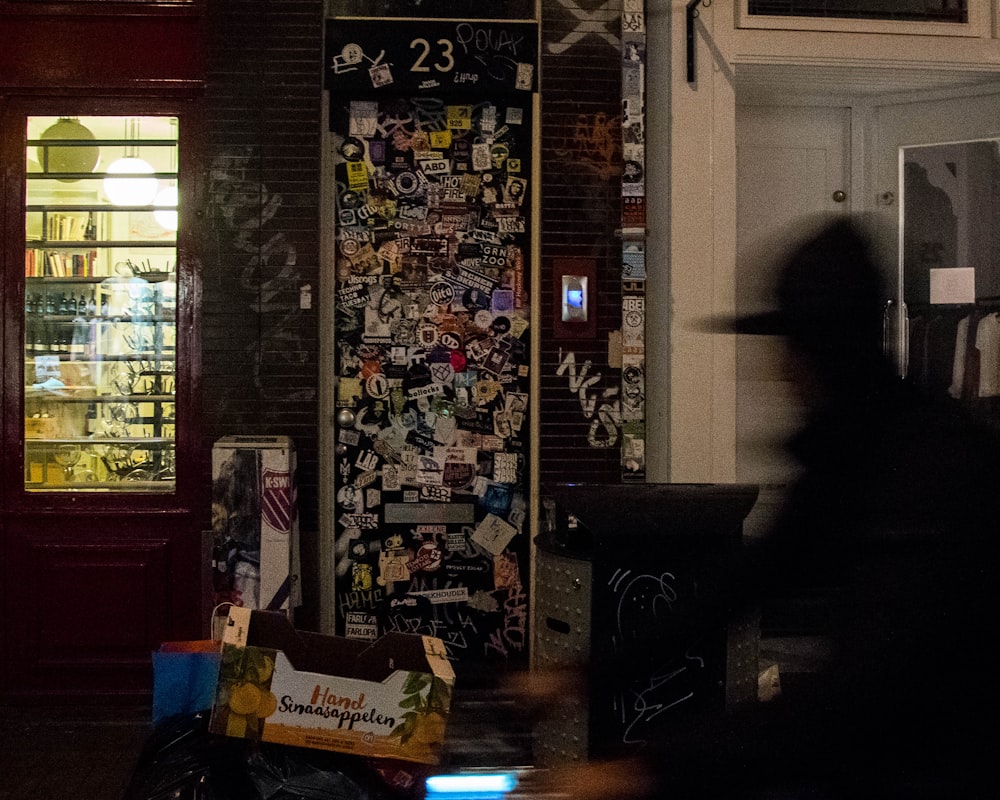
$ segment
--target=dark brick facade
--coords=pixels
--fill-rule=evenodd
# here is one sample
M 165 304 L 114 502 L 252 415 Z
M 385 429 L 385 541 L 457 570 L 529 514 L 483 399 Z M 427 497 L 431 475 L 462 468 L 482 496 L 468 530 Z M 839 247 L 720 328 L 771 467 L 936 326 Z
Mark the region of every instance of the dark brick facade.
M 319 384 L 330 372 L 318 359 L 318 310 L 321 175 L 323 4 L 318 0 L 223 2 L 208 5 L 208 84 L 205 99 L 206 143 L 203 197 L 202 418 L 206 449 L 221 435 L 249 434 L 292 435 L 298 449 L 304 563 L 311 564 L 317 552 Z M 619 481 L 619 446 L 610 443 L 619 399 L 619 371 L 608 366 L 608 333 L 620 327 L 621 285 L 620 207 L 621 133 L 619 14 L 615 4 L 572 9 L 550 1 L 542 6 L 541 233 L 541 358 L 541 481 Z M 594 339 L 554 339 L 551 260 L 566 257 L 593 259 L 597 270 L 597 330 Z M 304 568 L 307 624 L 311 618 L 316 590 Z M 300 288 L 312 286 L 313 308 L 300 309 Z

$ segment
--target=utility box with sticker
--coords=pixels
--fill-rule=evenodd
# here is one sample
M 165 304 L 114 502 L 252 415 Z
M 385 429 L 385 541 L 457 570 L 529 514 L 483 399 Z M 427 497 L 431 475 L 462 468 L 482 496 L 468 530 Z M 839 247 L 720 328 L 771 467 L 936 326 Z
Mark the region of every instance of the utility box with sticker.
M 223 634 L 219 682 L 209 728 L 213 733 L 281 744 L 428 764 L 437 763 L 443 742 L 455 675 L 440 638 L 394 632 L 370 642 L 296 630 L 284 614 L 231 607 Z
M 228 436 L 218 440 L 213 447 L 212 470 L 213 589 L 215 604 L 231 603 L 253 609 L 284 610 L 288 613 L 300 604 L 298 518 L 296 476 L 296 453 L 292 440 L 285 436 L 262 437 Z

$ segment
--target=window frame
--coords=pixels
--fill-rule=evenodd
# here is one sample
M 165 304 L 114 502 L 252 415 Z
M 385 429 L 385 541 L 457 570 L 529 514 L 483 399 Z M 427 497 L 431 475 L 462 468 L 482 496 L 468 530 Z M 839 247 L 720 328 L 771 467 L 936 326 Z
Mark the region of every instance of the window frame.
M 737 29 L 889 34 L 941 36 L 964 38 L 992 38 L 997 11 L 993 0 L 968 0 L 968 21 L 963 23 L 879 20 L 750 14 L 749 9 L 749 0 L 737 0 L 735 7 L 736 16 L 735 23 Z

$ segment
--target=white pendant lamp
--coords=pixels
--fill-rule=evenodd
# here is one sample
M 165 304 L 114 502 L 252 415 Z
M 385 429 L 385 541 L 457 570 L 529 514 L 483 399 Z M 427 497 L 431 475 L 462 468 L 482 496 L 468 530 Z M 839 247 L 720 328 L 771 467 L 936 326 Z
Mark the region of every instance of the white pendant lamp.
M 150 204 L 157 193 L 158 181 L 155 177 L 141 177 L 145 175 L 152 175 L 155 171 L 149 163 L 139 157 L 123 157 L 112 163 L 107 169 L 108 176 L 104 180 L 103 184 L 105 192 L 113 204 L 120 206 L 141 206 Z M 119 174 L 123 177 L 111 177 Z
M 153 215 L 157 223 L 167 231 L 178 231 L 178 190 L 176 184 L 172 184 L 160 189 L 153 201 L 155 208 Z M 176 146 L 171 149 L 171 170 L 176 178 L 177 168 L 177 151 Z M 177 119 L 170 119 L 170 125 L 172 132 L 172 138 L 176 143 L 177 135 Z
M 178 214 L 177 210 L 178 192 L 176 186 L 168 186 L 158 192 L 153 201 L 153 205 L 157 207 L 153 212 L 153 216 L 159 225 L 168 231 L 176 231 L 178 227 Z
M 155 170 L 148 162 L 138 157 L 135 145 L 126 146 L 125 155 L 108 166 L 103 184 L 104 190 L 111 202 L 118 206 L 139 206 L 150 205 L 157 193 L 159 183 L 156 177 L 143 177 L 155 175 Z M 136 141 L 139 137 L 139 120 L 131 117 L 126 124 L 126 139 Z

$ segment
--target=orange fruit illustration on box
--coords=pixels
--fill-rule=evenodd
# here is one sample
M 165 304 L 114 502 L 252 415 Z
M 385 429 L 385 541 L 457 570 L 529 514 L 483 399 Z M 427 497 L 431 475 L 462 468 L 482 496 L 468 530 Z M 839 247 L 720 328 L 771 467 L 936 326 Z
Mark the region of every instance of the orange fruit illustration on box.
M 429 746 L 443 742 L 446 723 L 445 717 L 437 712 L 427 712 L 420 717 L 416 723 L 415 728 L 411 736 L 411 740 L 420 745 Z
M 244 683 L 233 687 L 230 692 L 228 705 L 233 712 L 237 714 L 244 715 L 256 714 L 261 704 L 261 691 L 256 685 L 249 683 Z
M 223 648 L 223 656 L 216 706 L 221 712 L 217 721 L 213 720 L 212 727 L 214 732 L 223 732 L 231 736 L 259 739 L 263 719 L 275 713 L 277 709 L 277 697 L 269 690 L 275 667 L 275 651 L 251 647 L 239 648 L 228 646 Z
M 277 709 L 277 698 L 271 691 L 267 691 L 262 694 L 261 702 L 258 712 L 258 717 L 265 718 L 271 716 Z

